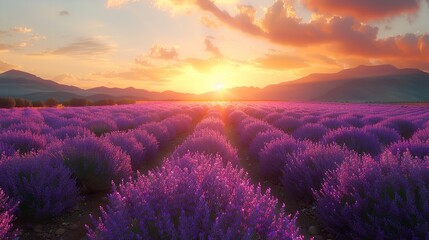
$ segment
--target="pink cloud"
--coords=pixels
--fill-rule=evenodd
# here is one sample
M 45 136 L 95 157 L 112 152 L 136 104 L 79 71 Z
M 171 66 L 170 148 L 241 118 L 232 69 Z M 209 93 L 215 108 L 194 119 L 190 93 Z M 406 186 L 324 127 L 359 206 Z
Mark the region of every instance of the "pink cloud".
M 218 47 L 214 45 L 209 37 L 206 37 L 204 41 L 205 46 L 206 46 L 205 50 L 208 52 L 212 53 L 215 57 L 221 57 L 223 56 Z
M 175 47 L 170 48 L 170 50 L 158 44 L 156 44 L 152 46 L 150 50 L 149 57 L 157 59 L 169 60 L 173 60 L 178 58 L 179 55 L 177 51 L 177 48 Z
M 419 8 L 422 1 L 420 0 L 358 0 L 360 1 L 352 0 L 302 0 L 305 6 L 309 9 L 318 13 L 330 15 L 350 16 L 362 20 L 377 19 L 389 17 L 397 15 L 416 13 Z

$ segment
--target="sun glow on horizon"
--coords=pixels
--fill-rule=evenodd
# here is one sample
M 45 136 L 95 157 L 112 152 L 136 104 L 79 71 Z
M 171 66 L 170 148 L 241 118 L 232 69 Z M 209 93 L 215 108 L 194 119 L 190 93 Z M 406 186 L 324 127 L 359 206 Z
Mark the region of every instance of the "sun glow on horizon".
M 224 89 L 225 87 L 223 83 L 216 83 L 215 86 L 215 90 L 219 91 Z

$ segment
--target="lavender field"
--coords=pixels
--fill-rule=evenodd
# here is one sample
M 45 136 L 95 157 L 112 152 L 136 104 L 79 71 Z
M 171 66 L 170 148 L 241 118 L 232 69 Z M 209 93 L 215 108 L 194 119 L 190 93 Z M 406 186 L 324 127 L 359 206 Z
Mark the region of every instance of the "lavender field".
M 0 239 L 311 239 L 429 239 L 429 110 L 427 106 L 403 105 L 334 104 L 267 102 L 152 102 L 123 106 L 56 108 L 33 108 L 0 110 Z

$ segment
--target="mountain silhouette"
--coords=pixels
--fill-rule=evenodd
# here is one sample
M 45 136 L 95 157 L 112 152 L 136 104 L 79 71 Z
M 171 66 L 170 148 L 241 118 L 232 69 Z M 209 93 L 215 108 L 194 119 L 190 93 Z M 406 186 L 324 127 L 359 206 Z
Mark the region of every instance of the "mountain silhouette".
M 368 66 L 362 65 L 357 67 L 340 71 L 336 73 L 314 73 L 302 78 L 277 84 L 270 85 L 263 88 L 249 87 L 240 87 L 227 89 L 199 94 L 193 94 L 170 91 L 158 92 L 130 87 L 126 88 L 118 88 L 98 87 L 85 90 L 74 86 L 69 86 L 40 78 L 32 74 L 16 70 L 11 70 L 0 74 L 0 96 L 22 97 L 31 100 L 42 100 L 52 97 L 62 101 L 74 98 L 87 98 L 92 100 L 129 98 L 139 100 L 253 100 L 298 101 L 340 102 L 429 102 L 429 73 L 416 69 L 409 68 L 399 69 L 392 65 L 384 65 Z

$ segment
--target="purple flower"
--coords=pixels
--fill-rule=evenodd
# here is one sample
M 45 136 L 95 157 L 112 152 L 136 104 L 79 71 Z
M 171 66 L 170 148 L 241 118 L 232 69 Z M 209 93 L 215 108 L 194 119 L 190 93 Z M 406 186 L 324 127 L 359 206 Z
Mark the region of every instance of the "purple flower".
M 42 153 L 36 156 L 31 154 L 24 156 L 16 156 L 5 159 L 0 163 L 0 187 L 4 190 L 7 195 L 20 202 L 17 214 L 23 218 L 39 219 L 57 216 L 63 212 L 76 204 L 79 199 L 79 191 L 76 184 L 76 180 L 72 178 L 72 173 L 64 164 L 61 158 L 46 153 Z
M 89 120 L 86 124 L 86 127 L 92 131 L 92 132 L 98 136 L 100 136 L 106 133 L 118 130 L 118 128 L 117 123 L 110 119 L 95 119 L 90 121 Z
M 363 129 L 367 132 L 376 136 L 378 140 L 381 144 L 385 146 L 390 145 L 390 144 L 401 140 L 401 136 L 398 133 L 398 132 L 390 128 L 385 127 L 378 125 L 374 126 L 372 125 L 368 125 L 370 126 L 365 126 Z
M 409 154 L 399 158 L 389 153 L 384 153 L 378 162 L 367 156 L 353 156 L 347 160 L 336 170 L 328 174 L 320 191 L 316 193 L 317 205 L 317 211 L 320 219 L 330 231 L 340 239 L 427 239 L 429 235 L 429 189 L 429 167 L 428 162 L 412 158 Z
M 0 142 L 11 147 L 20 154 L 25 154 L 29 153 L 33 151 L 38 151 L 45 148 L 47 143 L 45 136 L 34 134 L 28 131 L 7 131 L 0 133 Z
M 286 136 L 281 138 L 272 140 L 272 141 L 266 144 L 264 148 L 260 151 L 259 156 L 259 164 L 258 166 L 259 174 L 262 179 L 271 180 L 275 182 L 279 181 L 282 171 L 283 166 L 287 163 L 290 156 L 292 154 L 299 149 L 303 147 L 303 145 L 299 144 L 292 137 Z
M 93 228 L 88 227 L 88 239 L 252 239 L 302 239 L 295 224 L 296 217 L 285 216 L 283 207 L 277 208 L 278 202 L 267 193 L 263 194 L 260 187 L 253 187 L 244 172 L 233 168 L 230 164 L 224 167 L 220 158 L 198 154 L 196 155 L 187 155 L 177 158 L 167 159 L 162 167 L 147 175 L 141 175 L 135 181 L 120 185 L 116 191 L 109 195 L 109 203 L 106 209 L 102 209 L 102 216 L 94 224 Z
M 141 144 L 145 150 L 145 152 L 144 161 L 148 163 L 154 161 L 157 156 L 159 152 L 159 143 L 156 138 L 156 137 L 144 130 L 140 129 L 137 129 L 133 130 L 128 133 L 130 137 L 134 137 L 136 139 L 137 143 Z
M 157 153 L 158 147 L 156 140 L 152 137 L 152 145 L 147 145 L 147 150 L 142 143 L 137 140 L 133 133 L 130 132 L 126 133 L 117 131 L 110 133 L 106 134 L 105 136 L 109 142 L 116 146 L 120 147 L 124 152 L 130 156 L 131 164 L 133 170 L 137 170 L 141 169 L 143 165 L 148 163 L 149 160 L 146 155 L 149 149 L 149 157 L 153 157 Z
M 401 142 L 395 143 L 390 146 L 389 145 L 389 149 L 393 154 L 398 155 L 403 155 L 407 152 L 413 156 L 413 157 L 417 157 L 421 159 L 425 159 L 424 158 L 429 156 L 429 144 L 420 142 L 404 141 L 406 142 Z
M 12 239 L 18 236 L 19 232 L 18 230 L 14 229 L 12 222 L 13 221 L 15 220 L 14 212 L 16 208 L 17 204 L 14 203 L 4 192 L 0 187 L 0 239 Z
M 193 153 L 200 153 L 210 155 L 219 155 L 225 164 L 230 163 L 234 165 L 239 165 L 239 160 L 237 150 L 231 146 L 226 137 L 221 134 L 217 131 L 207 129 L 203 129 L 196 132 L 191 136 L 185 140 L 182 144 L 175 149 L 173 156 L 177 157 L 185 155 L 190 152 Z
M 415 124 L 411 121 L 405 119 L 399 118 L 389 118 L 379 123 L 382 125 L 391 128 L 397 131 L 403 138 L 407 139 L 411 137 L 418 129 L 417 125 Z
M 249 123 L 240 128 L 238 126 L 238 130 L 240 142 L 243 146 L 248 146 L 250 143 L 258 133 L 272 129 L 273 127 L 266 123 L 261 121 L 255 121 Z
M 335 130 L 328 133 L 324 136 L 323 141 L 328 144 L 335 143 L 341 146 L 345 145 L 344 146 L 351 150 L 355 151 L 360 154 L 370 154 L 374 156 L 381 153 L 381 148 L 380 144 L 378 140 L 374 135 L 369 133 L 362 129 L 354 128 L 341 128 L 336 130 Z
M 273 123 L 274 126 L 282 130 L 287 133 L 291 134 L 293 132 L 301 126 L 301 122 L 295 118 L 291 117 L 287 117 L 285 116 L 277 120 Z
M 53 131 L 53 135 L 57 138 L 61 140 L 64 140 L 68 138 L 74 138 L 80 136 L 80 137 L 84 137 L 95 136 L 90 130 L 84 127 L 78 126 L 65 126 L 67 127 L 62 127 L 57 129 Z
M 320 187 L 326 172 L 332 170 L 336 169 L 338 165 L 344 161 L 351 153 L 337 145 L 332 145 L 310 144 L 303 150 L 301 150 L 293 154 L 288 158 L 288 162 L 284 164 L 281 180 L 283 186 L 286 192 L 292 194 L 297 199 L 304 201 L 313 201 L 313 190 L 318 190 Z
M 328 131 L 328 129 L 324 126 L 320 124 L 309 123 L 302 126 L 293 132 L 292 136 L 298 140 L 309 140 L 313 142 L 317 142 L 321 140 L 323 137 Z
M 258 133 L 253 139 L 250 144 L 248 150 L 249 155 L 251 159 L 259 160 L 259 154 L 261 151 L 265 146 L 267 144 L 273 140 L 278 139 L 283 137 L 287 137 L 289 136 L 282 131 L 274 128 L 273 128 L 266 131 Z
M 73 173 L 77 177 L 78 183 L 82 186 L 83 190 L 90 191 L 109 191 L 111 188 L 111 181 L 118 183 L 124 178 L 128 178 L 132 174 L 132 170 L 129 156 L 122 151 L 121 148 L 115 146 L 103 139 L 99 139 L 95 137 L 78 137 L 76 138 L 66 140 L 63 145 L 61 155 L 64 160 L 65 165 L 70 168 Z

